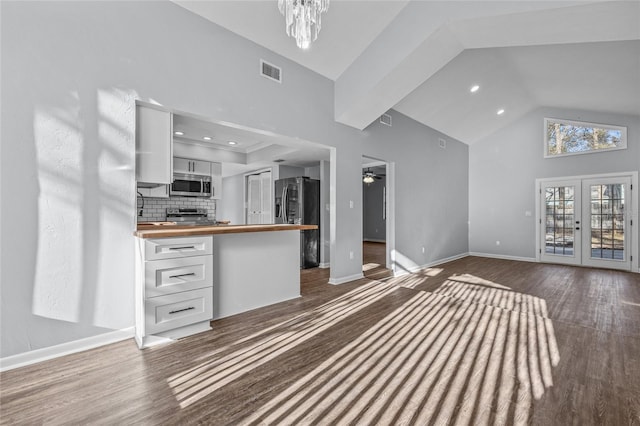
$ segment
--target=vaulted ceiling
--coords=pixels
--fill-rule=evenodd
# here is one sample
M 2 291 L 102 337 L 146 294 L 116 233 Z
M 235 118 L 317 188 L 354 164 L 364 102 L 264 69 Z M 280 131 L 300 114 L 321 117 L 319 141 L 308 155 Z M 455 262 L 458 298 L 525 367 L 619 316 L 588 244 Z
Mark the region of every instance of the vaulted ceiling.
M 176 1 L 176 3 L 201 16 L 335 81 L 335 120 L 362 130 L 391 108 L 420 122 L 466 143 L 471 144 L 537 107 L 552 107 L 640 115 L 640 2 L 636 1 L 372 1 L 332 0 L 329 10 L 323 17 L 321 34 L 309 50 L 301 51 L 284 32 L 284 19 L 278 10 L 276 1 Z M 472 94 L 469 89 L 476 84 L 481 88 Z M 504 115 L 495 113 L 504 108 Z

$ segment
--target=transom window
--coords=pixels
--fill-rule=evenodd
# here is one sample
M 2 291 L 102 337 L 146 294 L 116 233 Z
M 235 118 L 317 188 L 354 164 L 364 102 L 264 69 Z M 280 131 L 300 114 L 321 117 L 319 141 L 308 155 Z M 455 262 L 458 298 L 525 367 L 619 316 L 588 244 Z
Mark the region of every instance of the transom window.
M 544 154 L 545 158 L 588 153 L 622 149 L 626 149 L 627 145 L 627 128 L 619 126 L 592 123 L 550 118 L 544 118 L 545 132 L 545 139 Z

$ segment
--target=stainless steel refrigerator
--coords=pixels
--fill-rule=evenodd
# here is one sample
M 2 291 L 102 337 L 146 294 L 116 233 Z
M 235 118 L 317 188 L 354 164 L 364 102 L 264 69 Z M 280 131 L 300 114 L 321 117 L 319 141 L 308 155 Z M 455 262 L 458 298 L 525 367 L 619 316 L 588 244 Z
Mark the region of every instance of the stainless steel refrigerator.
M 275 219 L 276 223 L 320 225 L 320 181 L 306 177 L 295 177 L 282 179 L 275 181 Z M 319 266 L 320 243 L 319 236 L 319 228 L 315 230 L 302 230 L 300 238 L 300 267 L 304 269 Z

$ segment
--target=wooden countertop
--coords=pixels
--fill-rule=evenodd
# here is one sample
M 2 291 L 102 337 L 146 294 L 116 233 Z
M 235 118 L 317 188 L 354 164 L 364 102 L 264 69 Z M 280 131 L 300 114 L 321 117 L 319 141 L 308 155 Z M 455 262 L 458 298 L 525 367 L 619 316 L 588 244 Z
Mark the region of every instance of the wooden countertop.
M 271 224 L 264 224 L 260 225 L 234 225 L 198 226 L 167 225 L 149 226 L 138 226 L 138 228 L 134 233 L 135 236 L 141 238 L 160 238 L 186 236 L 226 234 L 233 233 L 262 232 L 296 230 L 307 230 L 318 229 L 317 225 L 272 224 Z

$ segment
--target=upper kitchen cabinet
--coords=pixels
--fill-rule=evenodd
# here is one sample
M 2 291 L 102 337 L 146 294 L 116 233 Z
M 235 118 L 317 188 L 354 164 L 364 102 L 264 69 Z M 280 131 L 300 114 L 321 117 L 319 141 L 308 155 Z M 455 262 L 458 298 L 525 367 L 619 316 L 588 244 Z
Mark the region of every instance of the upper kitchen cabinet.
M 194 174 L 199 175 L 204 175 L 208 176 L 211 175 L 211 162 L 207 161 L 196 160 L 176 157 L 174 159 L 173 167 L 174 173 Z
M 151 186 L 172 183 L 173 159 L 172 134 L 173 134 L 172 116 L 170 112 L 148 105 L 136 104 L 136 179 L 139 184 Z

